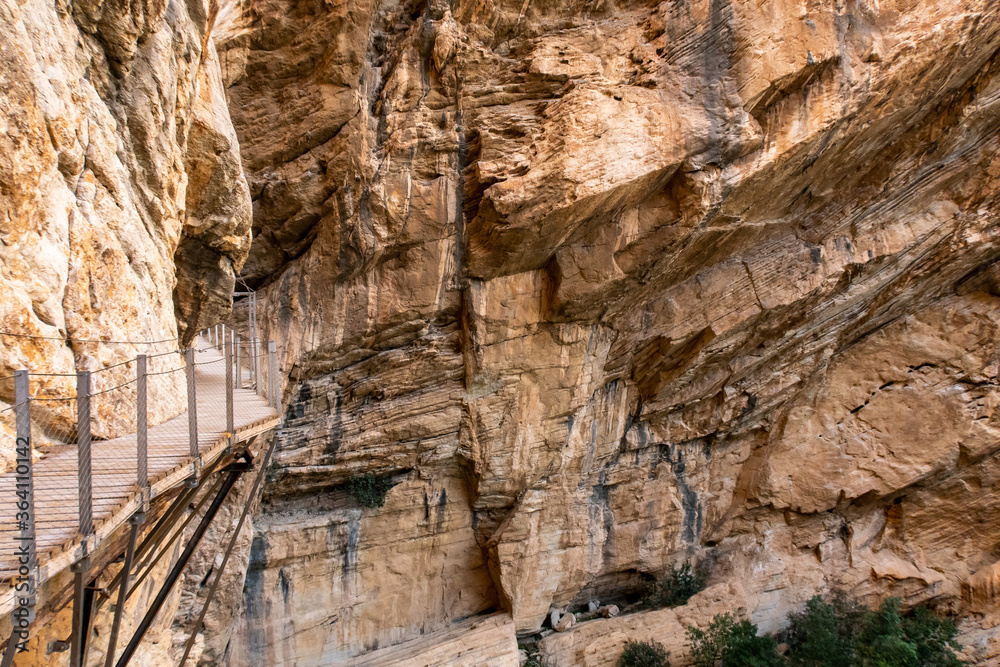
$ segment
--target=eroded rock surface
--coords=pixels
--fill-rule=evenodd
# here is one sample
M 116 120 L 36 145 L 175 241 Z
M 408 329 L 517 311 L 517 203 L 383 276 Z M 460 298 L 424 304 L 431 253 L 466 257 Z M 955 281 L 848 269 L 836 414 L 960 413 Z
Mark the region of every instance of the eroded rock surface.
M 521 633 L 538 630 L 552 608 L 573 609 L 631 591 L 679 559 L 704 562 L 714 586 L 738 586 L 748 615 L 770 631 L 812 594 L 841 586 L 871 600 L 890 593 L 968 614 L 994 609 L 996 503 L 988 492 L 997 464 L 998 233 L 996 223 L 1000 10 L 990 2 L 552 2 L 435 0 L 424 4 L 249 2 L 246 33 L 220 46 L 233 117 L 254 202 L 255 239 L 245 276 L 263 295 L 268 334 L 282 343 L 287 417 L 279 436 L 278 467 L 258 519 L 238 655 L 267 664 L 323 664 L 437 630 L 472 613 L 503 608 Z M 343 486 L 365 472 L 394 480 L 382 509 L 362 509 Z M 548 642 L 550 664 L 583 664 L 571 644 L 590 630 L 582 623 Z M 600 622 L 610 627 L 641 627 L 624 617 Z
M 189 342 L 197 330 L 229 315 L 235 273 L 243 265 L 250 243 L 250 201 L 236 138 L 227 111 L 218 59 L 207 33 L 209 3 L 172 1 L 131 4 L 118 2 L 5 2 L 0 5 L 0 124 L 0 377 L 19 369 L 55 373 L 104 369 L 142 354 L 163 352 Z M 68 377 L 37 378 L 31 392 L 38 397 L 74 396 L 74 380 Z M 95 391 L 115 386 L 135 376 L 131 364 L 95 376 Z M 123 417 L 108 410 L 98 420 L 106 435 L 124 432 Z M 71 409 L 51 408 L 53 427 L 70 428 Z M 151 419 L 158 421 L 177 412 L 178 405 L 156 404 Z M 0 401 L 13 401 L 13 383 L 0 381 Z M 128 341 L 165 341 L 156 345 L 131 345 Z M 150 395 L 168 395 L 167 387 L 154 387 Z M 172 383 L 168 375 L 150 381 Z M 9 412 L 0 418 L 7 429 Z
M 186 336 L 225 311 L 236 270 L 259 293 L 265 335 L 280 344 L 285 417 L 263 501 L 221 603 L 242 608 L 213 618 L 199 646 L 201 664 L 323 665 L 381 655 L 427 634 L 419 655 L 448 656 L 468 635 L 491 664 L 514 664 L 508 629 L 529 634 L 544 626 L 551 610 L 581 611 L 592 598 L 615 603 L 681 559 L 707 568 L 710 587 L 684 608 L 577 623 L 540 644 L 548 665 L 610 664 L 626 639 L 656 637 L 683 661 L 682 627 L 739 608 L 770 632 L 812 595 L 839 587 L 871 601 L 888 594 L 958 612 L 972 661 L 997 660 L 998 400 L 1000 109 L 1000 7 L 987 0 L 854 0 L 634 2 L 559 0 L 252 1 L 226 9 L 234 28 L 205 40 L 211 7 L 174 1 L 122 7 L 107 1 L 66 8 L 4 5 L 3 66 L 17 85 L 5 86 L 3 268 L 0 318 L 25 331 L 75 336 L 145 327 L 149 337 Z M 108 365 L 119 358 L 55 345 L 2 347 L 7 368 L 44 352 L 60 370 L 89 353 Z M 382 507 L 362 507 L 345 486 L 366 472 L 393 482 Z

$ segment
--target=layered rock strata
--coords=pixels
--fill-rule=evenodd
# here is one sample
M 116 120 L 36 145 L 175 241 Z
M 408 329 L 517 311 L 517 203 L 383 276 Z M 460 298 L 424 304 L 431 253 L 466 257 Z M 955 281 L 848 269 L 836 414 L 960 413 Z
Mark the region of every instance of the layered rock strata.
M 740 585 L 749 615 L 769 631 L 812 594 L 840 586 L 870 600 L 889 594 L 968 614 L 992 611 L 996 503 L 989 492 L 997 464 L 997 152 L 1000 16 L 989 2 L 593 2 L 249 3 L 246 32 L 220 45 L 232 114 L 254 203 L 254 243 L 244 274 L 266 305 L 268 335 L 282 341 L 286 411 L 274 477 L 257 520 L 241 628 L 234 637 L 247 659 L 268 664 L 326 664 L 436 630 L 476 612 L 507 609 L 521 634 L 542 628 L 549 611 L 624 596 L 680 559 L 704 563 L 714 586 Z M 343 486 L 366 472 L 394 481 L 382 510 L 361 508 Z
M 891 594 L 959 613 L 972 662 L 996 660 L 997 474 L 1000 283 L 997 219 L 1000 8 L 985 0 L 855 0 L 638 2 L 541 0 L 299 2 L 250 0 L 245 5 L 155 4 L 4 5 L 5 140 L 0 180 L 4 321 L 18 331 L 62 338 L 182 338 L 225 313 L 236 270 L 259 294 L 265 337 L 280 341 L 285 418 L 265 495 L 218 611 L 198 644 L 200 664 L 326 665 L 373 656 L 428 635 L 425 655 L 451 656 L 453 645 L 501 646 L 471 631 L 495 622 L 527 635 L 543 628 L 550 611 L 627 598 L 676 561 L 692 560 L 708 569 L 710 588 L 683 609 L 579 624 L 540 644 L 547 665 L 606 664 L 626 639 L 659 636 L 681 661 L 680 628 L 724 609 L 740 609 L 769 632 L 811 595 L 838 587 L 870 601 Z M 58 341 L 3 346 L 2 365 L 16 369 L 43 355 L 56 371 L 133 356 L 129 347 L 77 347 Z M 345 486 L 365 473 L 393 482 L 381 508 L 363 508 Z M 175 628 L 184 628 L 199 591 L 189 577 Z M 485 661 L 511 661 L 508 640 Z

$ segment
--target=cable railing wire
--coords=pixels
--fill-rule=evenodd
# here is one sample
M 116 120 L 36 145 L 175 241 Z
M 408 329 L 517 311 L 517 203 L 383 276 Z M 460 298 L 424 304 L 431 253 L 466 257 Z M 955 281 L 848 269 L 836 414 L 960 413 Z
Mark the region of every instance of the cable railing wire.
M 154 345 L 178 341 L 179 337 L 167 339 L 148 341 L 125 341 L 94 339 L 77 339 L 65 337 L 41 336 L 30 334 L 21 334 L 10 332 L 0 331 L 0 336 L 5 336 L 29 339 L 60 341 L 66 343 L 101 344 L 144 345 Z
M 150 486 L 186 461 L 197 461 L 211 447 L 240 430 L 278 413 L 277 350 L 274 343 L 256 338 L 240 342 L 224 327 L 203 334 L 190 353 L 176 349 L 133 357 L 96 370 L 73 373 L 28 372 L 22 385 L 15 374 L 0 379 L 17 385 L 16 395 L 3 395 L 9 406 L 0 410 L 0 425 L 15 431 L 14 416 L 21 405 L 27 405 L 27 431 L 19 424 L 16 435 L 26 437 L 35 461 L 32 465 L 34 528 L 33 537 L 37 550 L 36 569 L 70 545 L 89 538 L 129 497 L 147 497 Z M 0 580 L 14 577 L 18 568 L 13 546 L 19 529 L 10 519 L 0 523 Z M 0 475 L 0 508 L 15 501 L 16 470 Z M 160 341 L 126 341 L 135 345 L 175 342 L 171 339 Z M 0 519 L 14 514 L 0 509 Z M 114 343 L 96 340 L 75 342 Z

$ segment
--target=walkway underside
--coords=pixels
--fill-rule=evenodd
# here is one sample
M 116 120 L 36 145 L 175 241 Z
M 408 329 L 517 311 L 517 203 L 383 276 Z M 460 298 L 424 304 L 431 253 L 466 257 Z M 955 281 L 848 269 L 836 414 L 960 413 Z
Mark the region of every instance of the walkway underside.
M 80 537 L 77 500 L 78 478 L 76 447 L 69 445 L 55 448 L 33 465 L 34 496 L 39 574 L 39 608 L 58 600 L 45 600 L 45 583 L 85 556 L 102 558 L 104 549 L 120 550 L 120 540 L 112 538 L 145 503 L 136 480 L 137 441 L 135 434 L 105 441 L 94 441 L 92 447 L 94 533 L 85 539 Z M 148 430 L 148 452 L 149 500 L 172 494 L 200 471 L 210 469 L 224 456 L 231 445 L 236 449 L 243 443 L 275 427 L 280 420 L 276 410 L 252 389 L 234 388 L 234 427 L 231 441 L 226 430 L 226 366 L 219 351 L 209 348 L 198 351 L 196 371 L 198 460 L 190 456 L 187 411 Z M 19 533 L 15 522 L 0 524 L 0 579 L 9 582 L 0 596 L 0 616 L 5 616 L 13 610 L 15 603 L 11 579 L 17 567 L 15 553 Z M 14 473 L 0 474 L 0 498 L 15 498 Z

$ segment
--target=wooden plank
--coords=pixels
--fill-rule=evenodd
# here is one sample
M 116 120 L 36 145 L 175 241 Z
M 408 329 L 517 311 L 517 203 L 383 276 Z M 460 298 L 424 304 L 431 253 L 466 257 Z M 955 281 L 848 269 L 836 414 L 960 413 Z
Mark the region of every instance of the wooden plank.
M 37 544 L 40 564 L 39 583 L 66 569 L 86 553 L 94 553 L 141 505 L 141 494 L 135 481 L 137 470 L 135 459 L 137 443 L 134 433 L 110 440 L 92 442 L 95 533 L 83 541 L 77 531 L 77 469 L 76 452 L 72 445 L 52 446 L 35 465 Z M 166 494 L 184 482 L 198 469 L 210 466 L 224 454 L 229 444 L 225 424 L 225 365 L 220 354 L 214 350 L 204 350 L 198 354 L 196 366 L 199 458 L 195 462 L 188 452 L 187 414 L 181 414 L 148 429 L 148 455 L 151 498 Z M 234 389 L 235 402 L 233 443 L 239 443 L 272 429 L 280 422 L 280 415 L 252 389 Z M 16 568 L 14 536 L 19 533 L 11 527 L 0 524 L 0 580 L 9 579 Z M 12 474 L 0 475 L 0 516 L 5 496 L 9 496 L 13 505 L 14 478 Z M 0 615 L 13 610 L 13 591 L 0 593 Z

